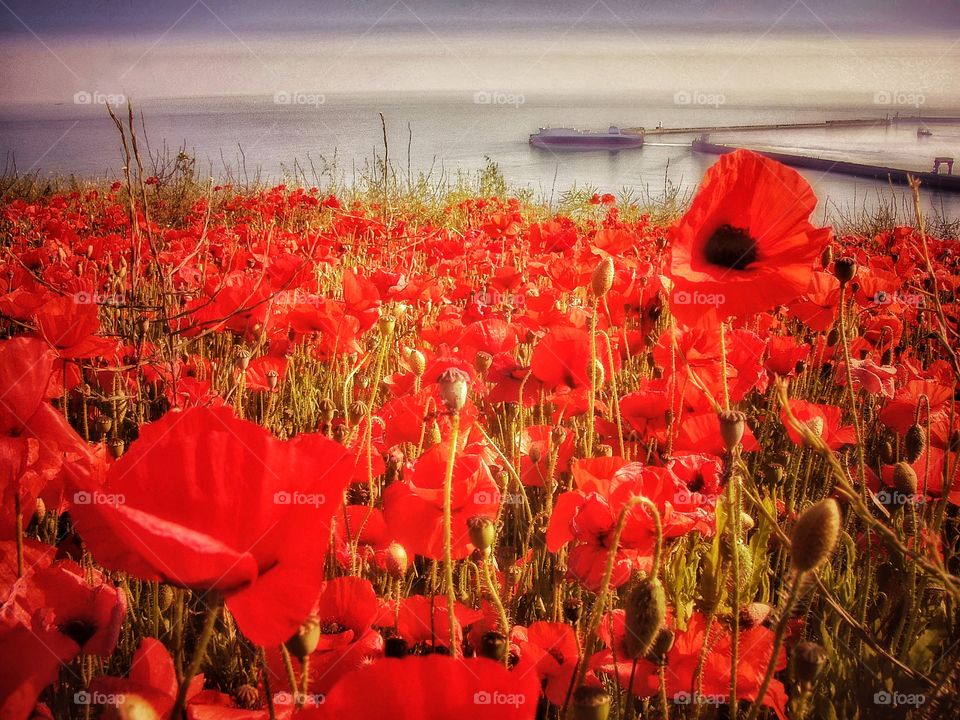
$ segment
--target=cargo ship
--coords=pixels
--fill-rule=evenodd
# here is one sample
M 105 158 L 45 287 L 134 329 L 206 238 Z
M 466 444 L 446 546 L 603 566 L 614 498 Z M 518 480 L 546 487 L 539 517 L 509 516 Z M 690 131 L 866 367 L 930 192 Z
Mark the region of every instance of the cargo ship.
M 620 127 L 610 126 L 606 132 L 587 131 L 570 128 L 542 128 L 536 133 L 530 135 L 529 142 L 532 146 L 554 150 L 617 150 L 639 148 L 643 146 L 644 140 L 644 134 L 642 130 L 621 131 Z

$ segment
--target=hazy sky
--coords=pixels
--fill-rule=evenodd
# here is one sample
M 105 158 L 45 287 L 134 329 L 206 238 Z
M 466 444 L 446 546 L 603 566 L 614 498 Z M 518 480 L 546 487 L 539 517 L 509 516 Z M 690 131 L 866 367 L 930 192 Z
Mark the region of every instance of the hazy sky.
M 810 92 L 840 99 L 882 93 L 922 93 L 928 106 L 952 106 L 960 91 L 960 0 L 528 0 L 521 2 L 450 0 L 289 0 L 281 3 L 252 0 L 167 0 L 159 3 L 130 0 L 0 0 L 0 103 L 73 102 L 75 97 L 124 94 L 139 99 L 155 97 L 290 93 L 391 92 L 642 93 L 726 93 L 728 103 L 757 90 L 792 102 Z

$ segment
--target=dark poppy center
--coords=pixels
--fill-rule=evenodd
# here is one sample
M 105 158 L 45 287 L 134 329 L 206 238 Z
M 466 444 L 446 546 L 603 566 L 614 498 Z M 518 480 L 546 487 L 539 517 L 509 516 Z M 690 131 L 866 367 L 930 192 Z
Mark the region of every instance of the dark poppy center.
M 325 635 L 333 635 L 345 632 L 348 628 L 336 621 L 329 621 L 321 624 L 321 633 Z
M 89 621 L 82 619 L 74 619 L 58 627 L 60 632 L 68 637 L 75 642 L 82 648 L 93 637 L 96 632 L 96 627 Z
M 704 257 L 707 262 L 713 265 L 735 270 L 744 270 L 757 260 L 758 255 L 756 242 L 745 229 L 735 227 L 728 224 L 723 224 L 716 229 L 708 239 L 704 247 Z

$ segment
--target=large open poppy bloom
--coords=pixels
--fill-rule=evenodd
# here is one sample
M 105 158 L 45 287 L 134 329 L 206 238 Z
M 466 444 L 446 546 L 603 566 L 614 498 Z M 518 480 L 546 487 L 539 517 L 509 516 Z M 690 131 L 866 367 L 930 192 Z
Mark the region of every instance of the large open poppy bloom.
M 4 598 L 0 610 L 0 717 L 18 720 L 27 719 L 43 689 L 56 680 L 62 664 L 69 663 L 81 653 L 108 657 L 115 648 L 126 609 L 125 596 L 97 570 L 90 571 L 91 583 L 84 576 L 86 571 L 74 562 L 66 560 L 54 561 L 55 548 L 27 540 L 24 549 L 24 575 L 18 578 L 16 549 L 14 541 L 0 542 L 0 597 Z
M 77 529 L 96 559 L 109 569 L 122 570 L 142 579 L 157 580 L 189 588 L 222 592 L 242 631 L 255 643 L 267 645 L 284 641 L 293 634 L 308 615 L 320 589 L 332 515 L 339 506 L 354 463 L 345 447 L 320 435 L 303 435 L 289 441 L 279 441 L 258 425 L 238 419 L 229 408 L 194 408 L 172 413 L 141 428 L 139 438 L 109 470 L 103 488 L 79 482 L 73 508 Z
M 815 262 L 831 234 L 830 228 L 816 228 L 808 221 L 818 202 L 810 186 L 795 170 L 745 149 L 721 157 L 707 172 L 689 210 L 670 230 L 671 251 L 668 273 L 674 284 L 670 299 L 671 311 L 682 322 L 694 324 L 711 318 L 715 321 L 733 317 L 746 317 L 795 299 L 809 288 Z
M 500 663 L 484 658 L 465 660 L 432 654 L 401 659 L 386 658 L 344 676 L 317 708 L 304 711 L 297 716 L 303 720 L 324 720 L 328 718 L 360 720 L 447 720 L 453 718 L 469 718 L 473 720 L 532 719 L 536 715 L 539 686 L 536 672 L 510 672 Z

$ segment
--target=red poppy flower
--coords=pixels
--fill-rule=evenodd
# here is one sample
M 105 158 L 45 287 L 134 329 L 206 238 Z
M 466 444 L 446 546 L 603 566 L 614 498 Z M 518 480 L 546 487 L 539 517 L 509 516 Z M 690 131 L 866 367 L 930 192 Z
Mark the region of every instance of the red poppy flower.
M 354 720 L 382 720 L 386 716 L 392 720 L 449 720 L 453 718 L 469 718 L 473 720 L 532 720 L 536 714 L 539 689 L 536 673 L 509 672 L 499 663 L 483 658 L 465 660 L 432 654 L 401 659 L 386 658 L 344 676 L 317 708 L 304 711 L 297 716 L 303 720 L 318 720 L 350 718 Z
M 444 556 L 443 519 L 443 490 L 449 447 L 448 443 L 441 443 L 431 448 L 418 459 L 410 475 L 391 484 L 383 494 L 384 516 L 391 531 L 399 542 L 415 554 L 438 560 Z M 467 521 L 474 516 L 497 517 L 500 501 L 500 492 L 483 457 L 473 453 L 458 451 L 454 467 L 452 495 L 452 552 L 455 559 L 466 557 L 472 549 Z
M 842 412 L 839 407 L 831 405 L 813 403 L 798 399 L 790 399 L 789 404 L 794 416 L 820 438 L 832 449 L 836 450 L 845 445 L 856 443 L 856 431 L 852 425 L 846 426 L 841 426 Z M 788 434 L 793 442 L 800 444 L 802 440 L 801 436 L 788 424 L 785 411 L 781 411 L 781 420 L 787 429 Z
M 86 293 L 78 293 L 74 295 L 57 297 L 42 305 L 33 318 L 39 335 L 49 343 L 63 358 L 72 359 L 93 357 L 108 353 L 114 345 L 113 341 L 96 335 L 100 329 L 98 310 L 94 295 Z
M 409 646 L 442 647 L 449 645 L 450 632 L 448 611 L 446 597 L 438 595 L 431 597 L 413 595 L 402 599 L 398 610 L 395 601 L 388 601 L 381 604 L 378 618 L 373 622 L 377 626 L 394 628 L 398 636 L 407 642 Z M 454 634 L 457 643 L 456 654 L 461 655 L 465 628 L 482 619 L 485 615 L 482 611 L 471 608 L 458 601 L 455 605 L 455 621 Z
M 516 671 L 521 672 L 535 671 L 544 686 L 544 693 L 551 703 L 562 707 L 566 699 L 578 664 L 580 651 L 576 635 L 572 627 L 566 623 L 537 621 L 528 627 L 516 626 L 511 630 L 511 640 L 519 646 L 519 660 Z
M 70 662 L 81 653 L 109 657 L 116 645 L 126 608 L 125 596 L 97 570 L 90 570 L 91 583 L 86 578 L 88 571 L 70 560 L 54 561 L 55 548 L 26 539 L 24 550 L 24 575 L 18 578 L 16 544 L 12 541 L 0 543 L 0 594 L 4 599 L 0 612 L 0 717 L 18 720 L 27 718 L 41 691 L 56 680 L 61 665 Z
M 689 210 L 670 230 L 670 258 L 668 273 L 675 284 L 671 296 L 671 310 L 678 319 L 689 324 L 732 317 L 746 317 L 795 299 L 809 288 L 815 263 L 832 232 L 827 228 L 816 228 L 808 221 L 817 201 L 810 185 L 794 170 L 745 149 L 721 157 L 707 172 Z
M 147 580 L 158 580 L 190 588 L 221 591 L 240 628 L 254 642 L 266 645 L 286 640 L 307 617 L 323 579 L 323 563 L 332 518 L 354 466 L 346 448 L 320 435 L 302 435 L 288 442 L 276 439 L 260 426 L 238 419 L 227 408 L 195 408 L 166 414 L 161 420 L 141 427 L 139 438 L 108 472 L 102 489 L 79 481 L 73 509 L 78 530 L 100 564 Z
M 383 639 L 379 632 L 373 630 L 373 623 L 378 618 L 379 606 L 377 597 L 370 581 L 355 577 L 341 577 L 326 582 L 311 614 L 319 625 L 321 636 L 317 648 L 310 656 L 308 665 L 310 677 L 309 688 L 312 693 L 326 694 L 343 675 L 364 665 L 383 654 Z M 293 693 L 279 648 L 272 647 L 267 649 L 267 660 L 272 674 L 271 687 L 284 687 Z M 292 658 L 297 677 L 301 677 L 301 666 L 298 659 Z

